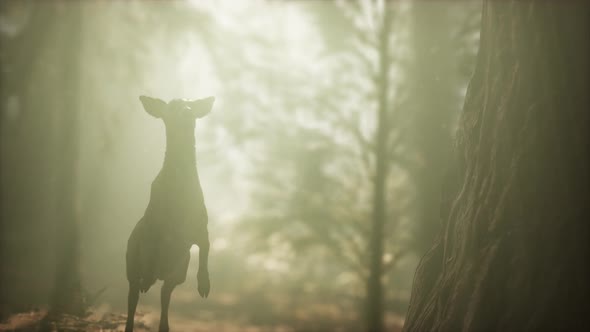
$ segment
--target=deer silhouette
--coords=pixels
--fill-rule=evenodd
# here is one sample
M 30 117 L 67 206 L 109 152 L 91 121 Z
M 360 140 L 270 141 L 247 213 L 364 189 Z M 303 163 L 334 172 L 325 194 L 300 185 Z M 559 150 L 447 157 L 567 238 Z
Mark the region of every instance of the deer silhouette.
M 135 226 L 128 240 L 126 256 L 126 272 L 129 285 L 126 331 L 133 331 L 134 317 L 140 292 L 146 292 L 158 279 L 163 281 L 161 289 L 161 313 L 159 331 L 168 331 L 168 309 L 172 292 L 176 286 L 185 282 L 190 258 L 190 247 L 194 244 L 199 246 L 198 293 L 205 298 L 209 295 L 210 288 L 208 265 L 209 241 L 207 228 L 208 217 L 196 165 L 195 139 L 194 134 L 196 120 L 208 114 L 212 109 L 214 97 L 196 100 L 175 99 L 167 103 L 159 99 L 143 96 L 139 96 L 146 113 L 163 120 L 166 131 L 166 151 L 163 167 L 152 184 L 150 200 L 144 215 Z

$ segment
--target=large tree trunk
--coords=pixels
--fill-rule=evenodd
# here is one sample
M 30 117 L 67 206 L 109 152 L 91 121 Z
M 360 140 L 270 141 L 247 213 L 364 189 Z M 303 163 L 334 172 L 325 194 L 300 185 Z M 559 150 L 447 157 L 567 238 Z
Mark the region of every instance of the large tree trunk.
M 2 158 L 4 149 L 1 143 L 0 145 L 0 321 L 4 320 L 7 313 L 5 286 L 5 242 L 3 239 L 3 234 L 5 234 L 4 219 L 5 210 L 4 209 L 4 202 L 3 198 L 4 194 L 3 177 L 4 176 Z M 5 102 L 7 99 L 2 91 L 0 91 L 0 143 L 2 139 L 2 131 L 4 123 L 3 120 L 5 113 Z M 0 71 L 4 66 L 4 54 L 0 54 Z M 0 35 L 0 50 L 5 42 Z M 0 76 L 0 80 L 3 86 L 3 77 Z M 2 9 L 0 6 L 0 13 L 2 13 Z M 0 75 L 2 75 L 1 70 Z
M 479 330 L 520 331 L 541 330 L 546 331 L 589 330 L 588 236 L 590 211 L 588 204 L 588 87 L 588 4 L 571 1 L 514 1 L 485 1 L 482 22 L 481 44 L 474 76 L 471 81 L 457 138 L 457 162 L 456 177 L 449 177 L 447 200 L 441 208 L 444 227 L 435 244 L 423 258 L 417 270 L 405 331 L 472 331 Z

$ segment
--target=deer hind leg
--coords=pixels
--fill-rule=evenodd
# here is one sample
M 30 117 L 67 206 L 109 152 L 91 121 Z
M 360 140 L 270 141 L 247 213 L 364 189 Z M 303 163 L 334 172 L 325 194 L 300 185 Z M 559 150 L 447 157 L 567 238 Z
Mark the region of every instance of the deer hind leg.
M 143 227 L 143 217 L 136 225 L 130 236 L 127 244 L 126 259 L 126 273 L 129 284 L 128 299 L 128 311 L 125 331 L 129 332 L 133 331 L 134 321 L 134 317 L 139 297 L 140 287 L 141 273 L 139 249 L 141 228 Z
M 125 332 L 132 332 L 134 324 L 134 317 L 139 297 L 139 284 L 135 282 L 129 282 L 128 303 L 128 309 L 126 325 Z
M 180 259 L 176 261 L 169 273 L 165 279 L 161 289 L 161 313 L 159 331 L 161 332 L 165 332 L 169 331 L 168 319 L 169 305 L 172 292 L 177 285 L 181 284 L 185 281 L 190 259 L 190 252 L 187 250 L 179 252 L 175 252 L 176 257 L 180 256 Z
M 172 292 L 176 286 L 176 283 L 172 283 L 168 281 L 164 281 L 164 282 L 161 288 L 161 312 L 159 328 L 159 332 L 168 332 L 169 330 L 168 317 L 169 305 Z

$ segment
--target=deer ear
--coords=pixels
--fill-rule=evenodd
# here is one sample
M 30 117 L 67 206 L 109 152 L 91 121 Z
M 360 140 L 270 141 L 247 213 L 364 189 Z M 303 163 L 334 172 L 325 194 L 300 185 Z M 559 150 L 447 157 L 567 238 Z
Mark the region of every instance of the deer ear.
M 163 114 L 164 109 L 165 109 L 167 104 L 163 101 L 161 99 L 153 98 L 141 95 L 139 98 L 146 112 L 151 115 L 157 118 L 161 118 Z
M 195 100 L 188 102 L 187 101 L 187 105 L 196 118 L 201 118 L 208 114 L 212 109 L 213 104 L 216 98 L 212 96 L 207 98 Z

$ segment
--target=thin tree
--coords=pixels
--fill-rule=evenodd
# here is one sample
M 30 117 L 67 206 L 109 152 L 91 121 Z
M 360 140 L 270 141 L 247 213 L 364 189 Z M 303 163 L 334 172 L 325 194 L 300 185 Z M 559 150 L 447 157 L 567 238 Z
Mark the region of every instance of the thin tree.
M 389 152 L 392 148 L 388 145 L 391 136 L 390 119 L 390 105 L 388 96 L 390 88 L 390 57 L 389 46 L 391 22 L 390 8 L 385 7 L 378 35 L 378 53 L 379 60 L 377 82 L 377 127 L 374 140 L 375 148 L 375 164 L 374 177 L 372 182 L 373 188 L 373 200 L 369 248 L 370 261 L 369 266 L 369 275 L 367 281 L 367 323 L 369 331 L 381 331 L 383 327 L 383 285 L 382 281 L 383 271 L 384 235 L 386 220 L 386 185 L 390 167 Z
M 365 138 L 361 124 L 349 125 L 348 129 L 353 132 L 358 144 L 368 151 L 363 152 L 368 156 L 366 165 L 372 192 L 370 199 L 370 224 L 368 228 L 366 241 L 368 258 L 367 262 L 368 272 L 366 279 L 366 324 L 368 331 L 382 331 L 384 327 L 384 297 L 385 291 L 383 280 L 387 270 L 395 265 L 406 251 L 405 244 L 397 243 L 390 248 L 386 248 L 384 240 L 393 238 L 391 233 L 400 230 L 392 226 L 399 224 L 404 205 L 403 200 L 393 195 L 394 189 L 390 183 L 394 167 L 401 168 L 400 158 L 402 153 L 406 128 L 402 116 L 406 111 L 405 107 L 406 97 L 403 92 L 406 85 L 397 82 L 393 76 L 401 76 L 402 57 L 403 52 L 394 52 L 405 47 L 401 44 L 403 33 L 393 30 L 401 25 L 393 26 L 394 10 L 399 9 L 383 1 L 359 1 L 356 9 L 351 3 L 342 7 L 356 23 L 357 42 L 355 52 L 358 60 L 363 66 L 364 74 L 368 77 L 373 93 L 368 96 L 376 99 L 374 117 L 375 128 L 372 133 L 373 137 Z M 369 16 L 368 20 L 364 25 L 362 18 Z M 393 39 L 398 43 L 394 48 Z M 385 260 L 387 250 L 389 259 Z M 396 241 L 401 241 L 397 236 Z
M 61 147 L 61 157 L 57 170 L 57 179 L 61 185 L 57 195 L 57 227 L 56 234 L 58 238 L 56 251 L 57 261 L 55 284 L 51 304 L 52 314 L 64 313 L 80 315 L 84 314 L 86 310 L 86 305 L 82 292 L 80 264 L 79 217 L 77 208 L 78 196 L 78 175 L 80 92 L 80 55 L 82 19 L 82 3 L 72 2 L 65 5 L 65 25 L 61 28 L 62 35 L 58 40 L 62 41 L 63 77 L 63 104 L 61 120 L 61 135 L 59 143 Z
M 589 194 L 588 126 L 589 86 L 588 3 L 572 1 L 485 1 L 483 10 L 480 48 L 474 75 L 469 86 L 456 143 L 457 167 L 447 180 L 441 216 L 444 226 L 435 243 L 422 260 L 417 270 L 405 331 L 581 331 L 589 329 L 588 241 L 590 208 L 586 201 Z

